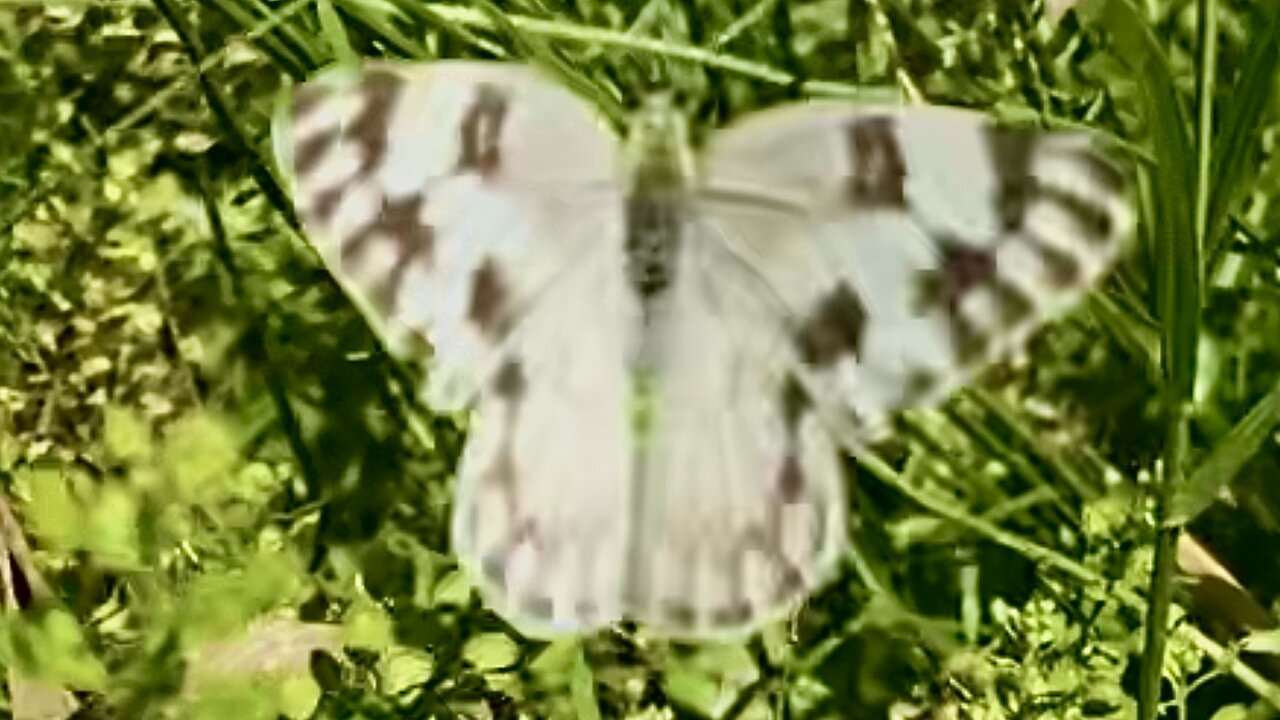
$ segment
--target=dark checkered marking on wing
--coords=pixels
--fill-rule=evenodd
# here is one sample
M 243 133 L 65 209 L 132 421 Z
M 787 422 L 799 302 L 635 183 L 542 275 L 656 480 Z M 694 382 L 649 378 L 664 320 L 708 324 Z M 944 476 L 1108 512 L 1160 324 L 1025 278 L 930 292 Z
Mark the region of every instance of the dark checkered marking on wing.
M 348 131 L 363 149 L 357 177 L 368 175 L 382 165 L 387 151 L 391 112 L 403 81 L 393 73 L 382 71 L 371 71 L 363 77 L 360 86 L 364 101 L 362 109 Z
M 1026 131 L 994 126 L 989 126 L 986 132 L 989 155 L 996 175 L 995 212 L 1000 221 L 1000 227 L 1007 232 L 1015 231 L 1022 226 L 1031 194 L 1035 191 L 1035 179 L 1029 174 L 1036 140 L 1034 136 Z
M 1038 151 L 1050 154 L 1057 152 L 1071 161 L 1092 182 L 1105 188 L 1109 194 L 1120 194 L 1125 186 L 1125 177 L 1110 162 L 1084 147 L 1075 147 L 1082 144 L 1077 138 L 1066 151 L 1046 145 L 1040 137 L 1030 131 L 992 126 L 987 131 L 988 149 L 997 177 L 994 205 L 1001 227 L 1006 233 L 1023 230 L 1028 209 L 1034 202 L 1048 202 L 1058 204 L 1078 225 L 1075 235 L 1087 242 L 1107 244 L 1112 232 L 1112 217 L 1106 208 L 1044 180 L 1033 173 L 1033 159 Z M 1078 277 L 1078 270 L 1062 261 L 1060 250 L 1057 258 L 1046 257 L 1047 261 L 1055 262 L 1062 271 L 1060 277 Z
M 804 575 L 781 551 L 781 539 L 777 532 L 780 526 L 778 515 L 780 508 L 770 508 L 773 517 L 768 522 L 769 527 L 754 526 L 747 530 L 744 540 L 744 548 L 746 552 L 756 552 L 761 554 L 778 572 L 769 600 L 769 604 L 776 604 L 791 599 L 805 590 L 807 586 Z
M 1054 202 L 1063 208 L 1076 224 L 1075 236 L 1089 243 L 1105 246 L 1112 242 L 1112 215 L 1105 207 L 1062 188 L 1038 183 L 1036 187 L 1036 200 Z
M 508 109 L 508 100 L 505 93 L 497 86 L 486 83 L 478 86 L 475 98 L 463 117 L 460 127 L 460 149 L 457 166 L 460 171 L 474 171 L 485 177 L 497 170 L 501 163 L 501 148 L 500 139 L 502 128 Z
M 796 340 L 800 357 L 805 363 L 819 367 L 829 366 L 846 354 L 859 355 L 867 314 L 865 307 L 855 291 L 847 283 L 839 282 L 832 290 L 825 294 L 797 332 Z
M 522 399 L 527 389 L 527 382 L 523 368 L 520 362 L 514 359 L 508 359 L 501 367 L 494 377 L 492 388 L 497 395 L 510 402 L 517 403 Z
M 1063 288 L 1072 287 L 1080 284 L 1083 272 L 1079 259 L 1075 254 L 1053 245 L 1031 232 L 1024 231 L 1019 237 L 1019 241 L 1027 243 L 1040 257 L 1047 272 L 1047 278 L 1052 285 L 1057 288 Z
M 990 353 L 990 349 L 993 338 L 987 333 L 975 326 L 972 321 L 959 314 L 950 315 L 951 334 L 955 356 L 961 365 L 969 365 L 985 359 Z
M 424 195 L 417 193 L 392 200 L 384 197 L 381 210 L 371 222 L 351 234 L 341 248 L 341 262 L 344 267 L 354 264 L 370 244 L 380 239 L 394 243 L 395 260 L 386 276 L 375 283 L 370 296 L 381 307 L 395 312 L 394 301 L 399 294 L 403 276 L 414 260 L 423 258 L 429 265 L 434 248 L 434 229 L 421 220 L 421 210 L 426 200 Z
M 302 141 L 295 150 L 294 166 L 299 176 L 310 174 L 336 145 L 352 142 L 360 151 L 360 161 L 354 176 L 345 183 L 325 191 L 316 197 L 312 207 L 316 218 L 325 223 L 331 220 L 345 193 L 352 183 L 357 183 L 375 171 L 384 159 L 387 150 L 389 118 L 402 81 L 392 73 L 373 71 L 364 77 L 355 91 L 361 102 L 356 118 L 349 124 L 334 123 Z M 303 86 L 295 97 L 295 118 L 317 110 L 332 90 L 324 87 Z
M 472 290 L 468 318 L 477 325 L 482 333 L 491 338 L 499 339 L 507 333 L 509 323 L 505 319 L 507 312 L 508 291 L 505 281 L 497 265 L 491 260 L 486 259 L 472 275 Z
M 942 254 L 940 267 L 936 270 L 923 271 L 919 280 L 922 308 L 941 304 L 950 315 L 955 315 L 963 298 L 973 289 L 991 282 L 997 271 L 995 249 L 971 246 L 950 238 L 944 237 L 937 240 L 938 248 Z
M 907 170 L 898 138 L 895 133 L 895 121 L 889 117 L 874 117 L 854 121 L 849 128 L 849 148 L 853 171 L 849 183 L 849 195 L 852 202 L 858 207 L 906 208 L 906 194 L 905 187 Z
M 494 583 L 505 588 L 507 565 L 513 550 L 525 543 L 541 544 L 540 531 L 532 520 L 523 517 L 515 475 L 516 469 L 514 441 L 527 385 L 524 369 L 519 360 L 508 357 L 489 380 L 489 390 L 503 402 L 505 412 L 491 417 L 502 418 L 504 426 L 502 434 L 503 442 L 496 452 L 493 462 L 483 473 L 480 481 L 488 487 L 497 489 L 502 496 L 506 515 L 513 522 L 514 528 L 499 550 L 486 554 L 482 561 L 483 573 Z
M 800 441 L 800 426 L 806 413 L 811 409 L 810 400 L 798 381 L 793 377 L 788 377 L 781 389 L 779 401 L 781 405 L 784 430 L 786 434 L 785 451 L 776 482 L 776 491 L 780 500 L 785 503 L 791 504 L 801 501 L 805 494 L 806 478 L 798 458 Z

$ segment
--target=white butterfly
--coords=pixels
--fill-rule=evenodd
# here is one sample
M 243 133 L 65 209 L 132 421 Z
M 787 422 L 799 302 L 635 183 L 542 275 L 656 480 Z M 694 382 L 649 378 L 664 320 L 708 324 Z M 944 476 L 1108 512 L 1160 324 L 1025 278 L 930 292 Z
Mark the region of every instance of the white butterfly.
M 893 410 L 941 398 L 983 363 L 1019 344 L 1053 309 L 1077 299 L 1110 263 L 1131 223 L 1123 175 L 1094 150 L 1089 137 L 998 128 L 980 113 L 933 108 L 873 109 L 834 102 L 811 102 L 759 114 L 714 135 L 700 156 L 690 150 L 683 117 L 660 98 L 644 106 L 621 144 L 585 102 L 524 66 L 451 61 L 411 66 L 374 64 L 355 82 L 334 74 L 306 84 L 295 95 L 292 137 L 298 203 L 314 242 L 333 272 L 384 330 L 420 332 L 435 348 L 436 398 L 478 399 L 478 414 L 461 464 L 453 530 L 454 548 L 512 620 L 527 631 L 582 630 L 628 617 L 684 638 L 753 627 L 768 612 L 790 607 L 822 581 L 844 543 L 846 510 L 837 445 L 816 408 L 843 413 L 863 430 Z

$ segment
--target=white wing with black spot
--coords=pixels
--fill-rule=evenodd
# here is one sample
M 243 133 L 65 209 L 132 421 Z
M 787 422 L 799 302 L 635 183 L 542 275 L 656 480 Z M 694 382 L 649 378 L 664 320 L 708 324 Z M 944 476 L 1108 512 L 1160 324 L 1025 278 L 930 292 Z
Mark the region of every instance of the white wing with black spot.
M 796 353 L 762 278 L 728 251 L 730 242 L 712 216 L 699 216 L 688 227 L 667 312 L 656 322 L 661 329 L 655 354 L 654 407 L 646 444 L 637 463 L 632 554 L 628 566 L 626 598 L 633 616 L 681 637 L 735 634 L 756 627 L 764 618 L 790 609 L 827 578 L 846 539 L 842 457 L 794 374 Z
M 623 205 L 615 168 L 616 140 L 582 101 L 520 65 L 443 61 L 426 66 L 372 64 L 357 79 L 331 73 L 301 87 L 295 95 L 292 137 L 297 201 L 311 239 L 334 274 L 385 335 L 409 330 L 428 339 L 433 347 L 432 381 L 449 380 L 434 392 L 433 403 L 465 404 L 477 396 L 476 413 L 458 475 L 452 538 L 455 550 L 485 588 L 487 596 L 526 629 L 577 628 L 618 618 L 624 568 L 632 450 L 628 358 L 635 345 L 635 307 L 623 277 Z
M 709 150 L 707 215 L 720 226 L 732 252 L 760 274 L 781 307 L 804 373 L 825 398 L 838 397 L 867 431 L 879 425 L 887 413 L 941 399 L 988 362 L 1021 346 L 1043 321 L 1081 298 L 1114 260 L 1133 223 L 1125 177 L 1087 135 L 1000 127 L 980 113 L 935 107 L 862 111 L 829 102 L 762 113 L 715 135 Z

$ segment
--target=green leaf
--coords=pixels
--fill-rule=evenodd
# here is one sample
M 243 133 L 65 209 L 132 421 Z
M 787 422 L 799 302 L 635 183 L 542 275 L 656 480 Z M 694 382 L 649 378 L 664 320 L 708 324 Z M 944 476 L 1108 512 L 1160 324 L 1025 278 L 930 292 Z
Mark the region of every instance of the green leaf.
M 309 675 L 302 674 L 283 678 L 278 688 L 278 706 L 279 712 L 292 720 L 298 720 L 311 717 L 321 696 L 321 688 Z
M 1185 484 L 1177 489 L 1173 498 L 1168 523 L 1180 525 L 1191 521 L 1215 502 L 1247 463 L 1258 453 L 1280 422 L 1280 383 L 1258 401 L 1226 436 L 1216 441 L 1211 452 L 1192 473 Z
M 384 656 L 381 675 L 385 684 L 385 691 L 390 694 L 397 694 L 426 683 L 430 678 L 436 666 L 435 658 L 428 652 L 424 650 L 396 646 L 389 649 Z
M 1213 191 L 1210 202 L 1208 224 L 1208 239 L 1212 244 L 1210 254 L 1221 247 L 1219 241 L 1226 213 L 1249 178 L 1257 174 L 1259 164 L 1251 160 L 1258 155 L 1248 151 L 1269 123 L 1265 122 L 1265 115 L 1270 110 L 1280 78 L 1280 5 L 1273 2 L 1258 2 L 1251 5 L 1249 21 L 1249 44 L 1232 88 L 1218 112 L 1219 124 L 1216 132 L 1211 187 Z
M 475 636 L 467 640 L 463 648 L 463 657 L 478 669 L 485 671 L 497 670 L 506 668 L 513 664 L 519 655 L 519 648 L 511 638 L 504 633 L 492 632 Z
M 569 684 L 575 710 L 575 717 L 581 720 L 600 720 L 601 716 L 595 690 L 595 676 L 587 662 L 580 645 L 575 658 Z
M 394 645 L 394 629 L 391 621 L 382 609 L 370 603 L 360 603 L 349 615 L 344 627 L 344 636 L 350 645 L 373 649 L 384 650 Z

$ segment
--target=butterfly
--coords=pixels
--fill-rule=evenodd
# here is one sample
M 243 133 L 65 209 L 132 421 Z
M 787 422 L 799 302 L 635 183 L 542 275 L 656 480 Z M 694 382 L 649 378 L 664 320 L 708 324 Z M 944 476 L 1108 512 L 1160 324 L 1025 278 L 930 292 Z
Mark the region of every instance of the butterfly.
M 1021 346 L 1043 320 L 1080 298 L 1112 262 L 1132 224 L 1126 173 L 1101 150 L 1090 133 L 1003 128 L 981 113 L 936 107 L 873 107 L 819 100 L 760 112 L 718 131 L 695 153 L 685 116 L 662 94 L 645 102 L 621 139 L 588 103 L 530 67 L 498 62 L 440 61 L 429 64 L 368 64 L 358 76 L 325 73 L 296 89 L 285 146 L 296 175 L 296 201 L 313 245 L 348 293 L 386 336 L 419 334 L 435 349 L 428 394 L 437 407 L 475 407 L 458 475 L 451 544 L 493 605 L 528 634 L 589 630 L 623 619 L 637 620 L 668 636 L 695 638 L 749 630 L 770 616 L 793 608 L 829 576 L 845 542 L 847 514 L 841 456 L 830 418 L 845 418 L 854 435 L 867 435 L 894 411 L 939 401 L 986 363 Z

